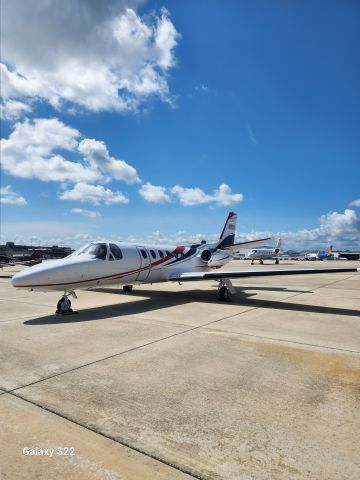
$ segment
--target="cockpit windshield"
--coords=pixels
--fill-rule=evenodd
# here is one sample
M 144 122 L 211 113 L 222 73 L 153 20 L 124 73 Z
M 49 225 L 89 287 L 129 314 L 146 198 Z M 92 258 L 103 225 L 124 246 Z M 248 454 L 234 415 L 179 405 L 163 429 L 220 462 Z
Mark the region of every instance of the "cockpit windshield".
M 124 257 L 122 251 L 119 246 L 113 243 L 108 244 L 101 242 L 92 243 L 85 245 L 74 252 L 69 256 L 74 257 L 84 255 L 91 256 L 98 259 L 104 260 L 108 259 L 110 261 L 115 261 L 120 260 Z
M 72 255 L 81 255 L 86 254 L 102 260 L 105 260 L 107 256 L 107 247 L 106 243 L 93 243 L 88 245 L 87 245 L 73 253 Z

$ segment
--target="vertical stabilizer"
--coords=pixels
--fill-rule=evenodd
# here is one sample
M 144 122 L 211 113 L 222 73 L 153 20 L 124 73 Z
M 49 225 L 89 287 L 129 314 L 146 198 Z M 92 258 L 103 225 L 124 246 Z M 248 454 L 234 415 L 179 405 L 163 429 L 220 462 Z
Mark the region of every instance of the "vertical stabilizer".
M 234 244 L 235 234 L 236 228 L 237 214 L 233 212 L 229 212 L 228 216 L 220 236 L 218 244 L 216 246 L 217 248 L 222 249 L 226 247 L 228 247 Z
M 275 250 L 275 253 L 279 253 L 280 252 L 281 244 L 281 238 L 278 239 L 274 252 Z

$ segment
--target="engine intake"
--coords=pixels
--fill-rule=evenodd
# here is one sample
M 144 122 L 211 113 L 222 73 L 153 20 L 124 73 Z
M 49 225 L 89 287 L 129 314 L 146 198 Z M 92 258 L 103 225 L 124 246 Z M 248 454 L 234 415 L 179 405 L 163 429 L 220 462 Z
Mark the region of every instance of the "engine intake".
M 206 262 L 210 261 L 210 260 L 212 256 L 212 252 L 209 250 L 203 250 L 201 254 L 201 259 Z

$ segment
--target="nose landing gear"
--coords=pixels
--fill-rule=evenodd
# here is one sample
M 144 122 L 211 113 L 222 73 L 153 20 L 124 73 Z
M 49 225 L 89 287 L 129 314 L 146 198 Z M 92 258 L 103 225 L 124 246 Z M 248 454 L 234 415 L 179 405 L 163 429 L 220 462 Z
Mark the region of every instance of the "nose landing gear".
M 74 297 L 74 298 L 78 298 L 73 290 L 65 290 L 63 296 L 59 301 L 58 300 L 56 313 L 59 314 L 70 314 L 74 313 L 71 307 L 71 302 L 69 298 L 70 295 Z

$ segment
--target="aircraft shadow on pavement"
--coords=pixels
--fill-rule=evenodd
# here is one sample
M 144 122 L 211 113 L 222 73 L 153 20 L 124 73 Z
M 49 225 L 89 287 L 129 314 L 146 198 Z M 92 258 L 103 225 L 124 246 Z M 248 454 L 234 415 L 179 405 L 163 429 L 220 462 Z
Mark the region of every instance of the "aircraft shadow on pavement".
M 270 288 L 246 287 L 242 288 L 236 287 L 237 293 L 232 296 L 232 301 L 226 302 L 220 302 L 217 298 L 217 294 L 216 290 L 195 290 L 179 292 L 144 290 L 136 290 L 131 293 L 126 295 L 127 298 L 134 297 L 141 297 L 126 302 L 80 310 L 75 314 L 61 315 L 54 314 L 24 321 L 24 325 L 37 325 L 84 322 L 104 319 L 114 317 L 129 316 L 181 305 L 196 302 L 198 303 L 221 304 L 225 311 L 228 306 L 236 304 L 247 307 L 315 313 L 350 316 L 355 316 L 360 317 L 360 310 L 314 305 L 310 305 L 281 301 L 252 298 L 256 293 L 247 293 L 246 290 L 279 290 L 287 292 L 309 293 L 306 291 L 288 290 L 285 288 Z M 92 289 L 93 292 L 102 292 L 125 295 L 120 289 L 112 288 L 102 288 L 100 289 Z M 75 302 L 72 307 L 76 307 Z

